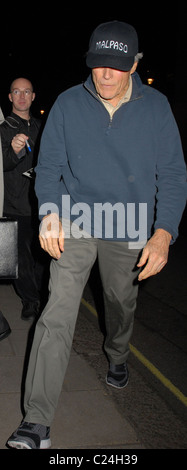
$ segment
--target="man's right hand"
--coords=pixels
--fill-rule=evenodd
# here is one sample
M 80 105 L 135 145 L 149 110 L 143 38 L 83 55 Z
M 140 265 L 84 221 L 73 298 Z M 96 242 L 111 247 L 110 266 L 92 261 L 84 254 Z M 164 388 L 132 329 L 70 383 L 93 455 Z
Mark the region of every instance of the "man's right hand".
M 11 145 L 13 149 L 16 154 L 20 154 L 18 153 L 25 147 L 25 143 L 28 138 L 29 137 L 24 134 L 18 134 L 14 136 L 12 140 Z
M 39 238 L 41 247 L 52 257 L 58 259 L 61 257 L 61 254 L 64 250 L 64 232 L 62 226 L 62 225 L 57 214 L 53 213 L 48 215 L 43 218 L 40 227 L 40 231 Z

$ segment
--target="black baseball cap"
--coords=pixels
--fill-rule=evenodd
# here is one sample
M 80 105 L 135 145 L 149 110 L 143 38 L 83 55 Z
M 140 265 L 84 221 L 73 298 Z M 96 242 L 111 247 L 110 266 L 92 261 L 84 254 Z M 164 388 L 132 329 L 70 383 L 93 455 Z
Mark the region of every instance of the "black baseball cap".
M 133 26 L 116 20 L 116 21 L 109 22 L 100 24 L 92 33 L 89 44 L 89 48 L 86 59 L 86 63 L 89 68 L 104 67 L 114 68 L 119 70 L 126 71 L 130 70 L 133 66 L 135 57 L 138 52 L 138 37 L 136 31 Z

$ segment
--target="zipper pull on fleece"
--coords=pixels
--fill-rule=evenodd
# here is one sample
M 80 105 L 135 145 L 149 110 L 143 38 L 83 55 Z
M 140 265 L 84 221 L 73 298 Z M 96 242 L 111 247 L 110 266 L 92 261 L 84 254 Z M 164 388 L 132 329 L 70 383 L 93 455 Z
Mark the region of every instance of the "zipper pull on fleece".
M 112 125 L 112 116 L 110 116 L 109 124 L 105 132 L 106 135 L 109 135 Z

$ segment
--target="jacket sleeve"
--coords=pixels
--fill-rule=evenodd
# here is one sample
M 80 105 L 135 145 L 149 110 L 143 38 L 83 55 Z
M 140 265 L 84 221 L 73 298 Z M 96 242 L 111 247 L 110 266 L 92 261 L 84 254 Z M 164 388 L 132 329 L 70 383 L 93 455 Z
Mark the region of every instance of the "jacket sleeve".
M 185 207 L 187 194 L 186 175 L 186 166 L 184 160 L 181 142 L 179 132 L 167 99 L 164 104 L 164 110 L 162 113 L 162 119 L 160 119 L 158 144 L 157 153 L 157 167 L 156 171 L 157 181 L 157 195 L 155 229 L 162 228 L 168 231 L 172 236 L 174 242 L 178 235 L 178 227 Z
M 0 128 L 1 136 L 2 147 L 3 161 L 3 168 L 4 172 L 13 170 L 19 163 L 25 155 L 26 153 L 25 149 L 21 150 L 18 155 L 15 153 L 11 145 L 11 138 L 7 129 L 6 129 L 3 124 Z
M 39 209 L 44 204 L 49 203 L 55 204 L 58 208 L 59 204 L 59 190 L 60 182 L 63 170 L 63 166 L 67 163 L 67 159 L 64 135 L 64 124 L 62 107 L 60 97 L 59 97 L 53 106 L 50 112 L 42 135 L 37 165 L 35 169 L 36 174 L 35 189 L 39 205 Z

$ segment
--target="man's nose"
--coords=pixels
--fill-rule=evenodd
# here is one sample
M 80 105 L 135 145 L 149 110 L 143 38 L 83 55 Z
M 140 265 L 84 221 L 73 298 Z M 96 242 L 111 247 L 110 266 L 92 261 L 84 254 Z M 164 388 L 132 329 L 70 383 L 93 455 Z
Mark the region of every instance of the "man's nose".
M 112 69 L 110 68 L 103 68 L 103 77 L 107 80 L 111 78 L 112 76 Z

